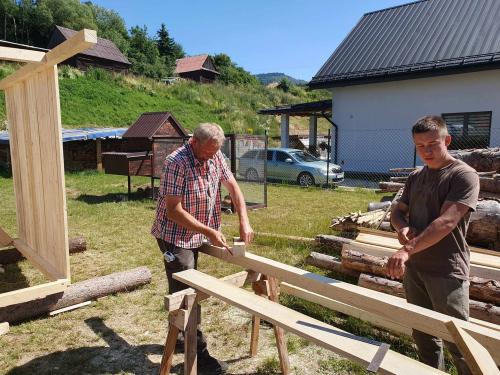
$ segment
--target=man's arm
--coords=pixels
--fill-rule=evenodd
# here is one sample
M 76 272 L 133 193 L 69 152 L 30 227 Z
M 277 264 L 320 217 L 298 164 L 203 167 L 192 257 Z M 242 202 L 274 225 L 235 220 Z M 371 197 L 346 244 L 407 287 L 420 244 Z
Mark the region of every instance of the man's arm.
M 406 218 L 406 216 L 409 210 L 409 206 L 405 203 L 399 201 L 391 210 L 391 224 L 395 229 L 398 235 L 398 239 L 400 244 L 404 245 L 411 239 L 415 237 L 415 230 L 410 227 Z
M 239 217 L 240 227 L 239 225 L 240 239 L 247 244 L 253 241 L 254 233 L 250 225 L 247 213 L 246 205 L 244 197 L 238 184 L 233 175 L 227 180 L 223 181 L 222 183 L 227 190 L 228 190 Z
M 167 216 L 169 220 L 171 220 L 180 226 L 194 232 L 200 233 L 206 236 L 210 241 L 212 245 L 221 247 L 228 248 L 226 241 L 222 233 L 211 228 L 203 224 L 182 208 L 182 197 L 178 196 L 166 195 Z
M 468 206 L 457 202 L 445 201 L 441 209 L 440 216 L 433 221 L 425 230 L 414 238 L 409 240 L 400 250 L 390 257 L 387 266 L 388 275 L 392 278 L 400 278 L 404 273 L 405 266 L 404 265 L 411 255 L 425 250 L 437 243 L 450 233 L 457 225 L 461 218 L 471 209 Z

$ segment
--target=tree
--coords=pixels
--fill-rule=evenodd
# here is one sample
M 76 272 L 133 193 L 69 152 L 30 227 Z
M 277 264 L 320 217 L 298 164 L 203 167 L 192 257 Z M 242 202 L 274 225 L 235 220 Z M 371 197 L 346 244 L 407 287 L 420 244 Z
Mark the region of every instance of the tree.
M 167 76 L 167 71 L 164 58 L 160 56 L 156 42 L 149 37 L 147 33 L 147 26 L 142 27 L 136 26 L 131 28 L 130 33 L 130 41 L 128 53 L 129 60 L 132 64 L 132 72 L 145 75 L 154 78 L 161 78 Z
M 218 72 L 220 73 L 219 80 L 227 84 L 244 85 L 254 85 L 259 84 L 258 79 L 242 68 L 237 66 L 231 59 L 227 54 L 222 53 L 212 56 L 215 66 Z
M 281 89 L 284 92 L 289 92 L 293 85 L 287 78 L 282 78 L 277 86 L 277 88 Z
M 91 8 L 97 27 L 98 36 L 110 40 L 126 55 L 129 45 L 129 37 L 125 22 L 121 16 L 116 11 L 107 9 L 103 7 L 94 4 L 90 2 L 86 2 L 85 5 Z
M 171 38 L 165 24 L 163 22 L 160 28 L 157 32 L 157 38 L 156 42 L 160 56 L 164 57 L 169 75 L 172 75 L 176 64 L 176 60 L 185 56 L 185 53 L 181 45 L 176 42 L 173 38 Z

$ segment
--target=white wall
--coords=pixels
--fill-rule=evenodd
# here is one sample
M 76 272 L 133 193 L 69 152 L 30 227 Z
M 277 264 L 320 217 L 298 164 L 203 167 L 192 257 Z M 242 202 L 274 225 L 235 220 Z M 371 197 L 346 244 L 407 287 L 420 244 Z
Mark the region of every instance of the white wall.
M 492 111 L 490 147 L 500 146 L 500 70 L 487 71 L 419 79 L 333 88 L 333 120 L 339 128 L 338 149 L 338 161 L 347 171 L 388 172 L 388 168 L 413 166 L 414 149 L 411 137 L 411 128 L 416 119 L 424 115 L 463 112 Z

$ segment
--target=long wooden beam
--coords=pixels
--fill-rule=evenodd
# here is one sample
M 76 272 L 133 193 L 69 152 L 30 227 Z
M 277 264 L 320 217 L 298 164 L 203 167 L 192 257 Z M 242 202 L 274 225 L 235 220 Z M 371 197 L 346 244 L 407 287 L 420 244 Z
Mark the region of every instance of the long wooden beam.
M 45 297 L 49 295 L 58 293 L 62 292 L 67 288 L 69 284 L 69 280 L 65 279 L 55 281 L 35 286 L 4 293 L 0 294 L 0 308 L 12 305 L 27 302 L 36 299 Z
M 407 303 L 399 298 L 319 275 L 247 252 L 244 257 L 232 257 L 228 254 L 222 253 L 216 247 L 205 245 L 201 250 L 210 255 L 221 254 L 220 258 L 229 262 L 267 275 L 271 275 L 283 281 L 321 295 L 375 314 L 385 319 L 390 320 L 401 325 L 407 326 L 442 338 L 451 342 L 455 341 L 444 324 L 450 320 L 449 316 L 421 307 Z M 500 333 L 465 321 L 459 321 L 458 325 L 469 333 L 487 349 L 495 359 L 496 363 L 500 365 Z
M 86 50 L 97 42 L 97 36 L 96 31 L 93 30 L 83 29 L 69 39 L 54 48 L 45 54 L 44 58 L 38 62 L 32 62 L 22 67 L 14 73 L 0 81 L 0 89 L 3 90 L 13 85 L 17 82 L 21 81 L 34 74 L 62 62 L 76 54 L 77 54 Z
M 4 60 L 22 62 L 38 62 L 42 61 L 45 56 L 45 52 L 29 50 L 16 48 L 6 47 L 0 47 L 0 60 Z
M 192 269 L 173 274 L 173 277 L 197 290 L 215 297 L 265 320 L 288 331 L 298 335 L 332 351 L 363 365 L 368 366 L 374 358 L 380 346 L 378 342 L 354 335 L 298 312 L 249 292 L 228 284 L 213 277 Z M 384 374 L 444 374 L 438 370 L 393 351 L 389 350 L 380 364 L 379 373 Z
M 367 321 L 376 326 L 394 331 L 394 332 L 403 333 L 410 336 L 412 332 L 411 328 L 407 327 L 365 311 L 344 303 L 323 296 L 292 285 L 283 281 L 280 285 L 281 292 L 292 295 L 328 308 L 335 311 Z
M 396 233 L 384 231 L 368 228 L 364 228 L 360 227 L 359 230 L 360 232 L 356 238 L 356 241 L 374 245 L 384 246 L 392 248 L 397 249 L 401 248 Z M 471 253 L 471 257 L 473 252 L 474 253 L 489 255 L 496 257 L 500 257 L 500 252 L 481 248 L 472 246 L 469 246 Z
M 475 276 L 489 280 L 500 280 L 500 258 L 482 254 L 476 254 L 476 263 L 471 262 L 473 256 L 471 252 L 471 257 L 470 272 L 471 276 Z M 347 250 L 356 251 L 379 257 L 391 257 L 396 251 L 396 249 L 363 243 L 354 241 L 348 244 L 343 244 L 343 249 Z M 486 259 L 481 257 L 481 261 L 478 261 L 478 256 L 483 257 L 489 257 Z

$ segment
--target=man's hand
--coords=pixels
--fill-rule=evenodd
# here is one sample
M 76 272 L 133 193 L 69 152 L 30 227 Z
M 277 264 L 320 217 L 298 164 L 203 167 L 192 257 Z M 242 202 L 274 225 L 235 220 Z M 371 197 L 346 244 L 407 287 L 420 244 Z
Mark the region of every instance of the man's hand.
M 403 247 L 390 257 L 387 264 L 387 275 L 392 279 L 400 279 L 404 275 L 405 269 L 405 263 L 409 258 L 409 254 L 405 248 Z
M 215 230 L 211 230 L 207 236 L 210 242 L 213 246 L 221 247 L 227 249 L 229 248 L 226 242 L 226 240 L 224 236 L 221 232 Z
M 254 232 L 250 225 L 247 223 L 242 223 L 244 224 L 240 224 L 240 228 L 239 230 L 240 236 L 240 240 L 244 242 L 245 242 L 246 245 L 250 244 L 253 240 L 254 236 Z
M 408 241 L 416 237 L 416 232 L 414 228 L 407 226 L 398 230 L 397 233 L 399 242 L 401 245 L 405 245 L 409 242 Z

